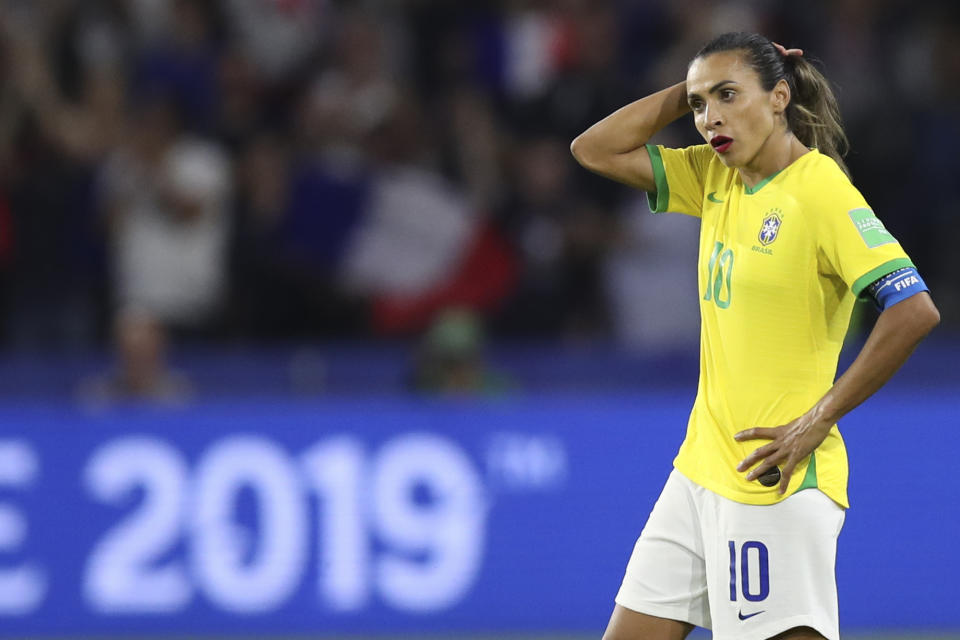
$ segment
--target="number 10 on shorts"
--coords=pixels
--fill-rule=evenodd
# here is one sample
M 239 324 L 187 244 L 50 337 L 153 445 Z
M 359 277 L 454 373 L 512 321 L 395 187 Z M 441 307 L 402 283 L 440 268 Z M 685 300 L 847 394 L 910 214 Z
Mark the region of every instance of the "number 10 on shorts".
M 736 543 L 732 540 L 728 542 L 730 565 L 730 601 L 737 601 L 739 590 L 747 601 L 756 602 L 766 599 L 769 594 L 769 556 L 767 547 L 760 541 L 745 541 L 740 548 L 739 559 L 740 568 L 738 573 L 737 565 L 738 556 Z M 751 562 L 757 562 L 753 566 L 758 569 L 758 587 L 755 592 L 751 587 Z M 740 579 L 740 587 L 738 590 L 738 574 Z

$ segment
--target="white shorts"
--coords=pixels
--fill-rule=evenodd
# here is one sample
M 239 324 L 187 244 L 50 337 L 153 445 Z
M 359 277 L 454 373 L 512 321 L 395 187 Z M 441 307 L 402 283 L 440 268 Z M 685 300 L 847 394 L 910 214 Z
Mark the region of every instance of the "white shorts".
M 830 640 L 839 640 L 838 611 L 835 571 L 837 540 L 845 518 L 845 510 L 817 489 L 803 490 L 774 505 L 759 506 L 737 503 L 706 490 L 673 469 L 634 548 L 615 602 L 630 610 L 713 629 L 713 639 L 762 640 L 797 626 L 812 627 Z

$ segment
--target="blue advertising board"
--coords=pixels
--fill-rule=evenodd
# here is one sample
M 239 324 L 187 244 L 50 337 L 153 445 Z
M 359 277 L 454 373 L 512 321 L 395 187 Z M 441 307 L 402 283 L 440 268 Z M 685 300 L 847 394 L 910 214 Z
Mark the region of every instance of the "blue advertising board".
M 335 399 L 299 402 L 259 399 L 200 403 L 179 409 L 130 407 L 91 412 L 69 405 L 6 405 L 0 408 L 0 636 L 95 634 L 248 634 L 603 630 L 633 544 L 665 480 L 684 430 L 692 394 L 673 391 L 621 395 L 529 396 L 491 400 L 390 398 Z M 960 514 L 953 471 L 960 438 L 960 400 L 951 390 L 922 393 L 890 388 L 841 423 L 851 457 L 851 507 L 840 543 L 838 566 L 842 628 L 960 628 L 958 596 Z

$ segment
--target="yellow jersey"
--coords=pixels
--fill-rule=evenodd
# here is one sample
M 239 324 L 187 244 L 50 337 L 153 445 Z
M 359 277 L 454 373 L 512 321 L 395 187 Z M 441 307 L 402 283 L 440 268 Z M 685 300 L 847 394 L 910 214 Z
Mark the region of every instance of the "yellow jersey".
M 648 195 L 652 212 L 677 212 L 701 218 L 698 277 L 701 319 L 699 384 L 686 435 L 673 466 L 702 487 L 740 503 L 767 505 L 783 499 L 776 486 L 766 487 L 735 470 L 740 461 L 766 441 L 736 442 L 733 435 L 745 428 L 782 426 L 803 414 L 822 398 L 835 381 L 838 357 L 855 301 L 873 281 L 897 269 L 913 265 L 896 239 L 889 233 L 833 159 L 813 150 L 751 188 L 744 184 L 737 170 L 725 167 L 708 144 L 676 149 L 648 145 L 657 191 Z M 847 507 L 848 464 L 844 443 L 835 424 L 822 444 L 794 470 L 786 496 L 803 488 L 817 487 L 841 506 Z

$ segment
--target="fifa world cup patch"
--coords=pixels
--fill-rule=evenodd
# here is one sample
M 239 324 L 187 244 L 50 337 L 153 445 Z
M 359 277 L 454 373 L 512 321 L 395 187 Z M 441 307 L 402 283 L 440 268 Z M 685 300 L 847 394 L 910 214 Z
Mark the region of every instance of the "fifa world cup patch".
M 772 243 L 777 239 L 782 222 L 782 215 L 780 209 L 773 209 L 767 213 L 762 222 L 761 228 L 758 234 L 758 239 L 764 247 Z
M 869 248 L 874 248 L 885 244 L 897 242 L 885 227 L 881 221 L 877 218 L 872 210 L 868 208 L 859 208 L 848 211 L 848 214 L 856 227 L 861 237 Z

